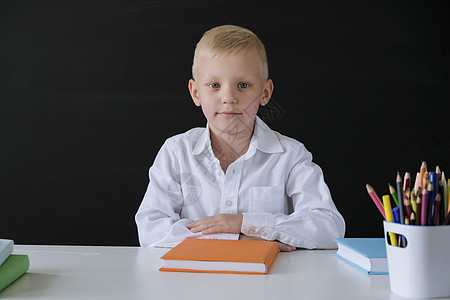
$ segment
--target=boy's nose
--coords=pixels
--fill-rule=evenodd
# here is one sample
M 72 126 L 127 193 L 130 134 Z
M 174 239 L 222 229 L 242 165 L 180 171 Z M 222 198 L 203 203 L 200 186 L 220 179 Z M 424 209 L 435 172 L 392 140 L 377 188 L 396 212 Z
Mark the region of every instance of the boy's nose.
M 222 90 L 222 92 L 223 92 L 221 96 L 222 103 L 232 104 L 237 103 L 237 97 L 235 93 L 232 88 L 227 88 Z

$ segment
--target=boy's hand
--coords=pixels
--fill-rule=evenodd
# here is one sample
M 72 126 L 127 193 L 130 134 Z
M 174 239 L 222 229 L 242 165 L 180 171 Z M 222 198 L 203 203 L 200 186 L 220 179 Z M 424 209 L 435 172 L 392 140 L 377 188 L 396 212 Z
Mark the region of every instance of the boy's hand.
M 279 250 L 282 252 L 290 252 L 296 250 L 296 247 L 292 246 L 279 242 L 277 242 L 279 247 Z M 263 239 L 258 237 L 254 237 L 243 235 L 245 234 L 240 234 L 239 239 L 244 240 L 265 240 Z
M 202 234 L 223 233 L 240 233 L 242 224 L 243 216 L 242 214 L 221 214 L 213 216 L 204 218 L 194 222 L 186 227 L 195 233 L 200 231 Z

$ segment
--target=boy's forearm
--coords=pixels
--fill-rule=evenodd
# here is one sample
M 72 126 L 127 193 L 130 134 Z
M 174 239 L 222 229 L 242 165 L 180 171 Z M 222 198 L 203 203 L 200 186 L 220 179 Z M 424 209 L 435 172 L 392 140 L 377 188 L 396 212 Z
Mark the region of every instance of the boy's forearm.
M 242 233 L 249 236 L 258 237 L 269 240 L 277 240 L 289 245 L 295 246 L 300 248 L 315 249 L 331 249 L 336 248 L 336 244 L 333 239 L 337 237 L 343 237 L 345 229 L 345 224 L 341 216 L 325 212 L 297 211 L 290 215 L 266 213 L 245 213 L 243 218 Z
M 280 251 L 284 252 L 288 252 L 296 250 L 296 247 L 277 241 L 279 248 Z M 248 235 L 246 235 L 241 233 L 239 236 L 239 239 L 244 240 L 259 240 L 263 241 L 266 240 L 258 237 L 246 236 Z
M 200 232 L 203 234 L 224 233 L 233 233 L 237 234 L 241 233 L 243 214 L 220 214 L 213 216 L 207 217 L 196 221 L 192 223 L 186 227 L 195 233 Z

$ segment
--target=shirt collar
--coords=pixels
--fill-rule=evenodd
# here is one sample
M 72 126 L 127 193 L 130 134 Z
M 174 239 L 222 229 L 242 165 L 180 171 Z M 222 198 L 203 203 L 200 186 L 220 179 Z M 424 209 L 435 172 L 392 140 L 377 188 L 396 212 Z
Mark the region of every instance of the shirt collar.
M 253 136 L 250 144 L 250 148 L 253 142 L 255 146 L 258 150 L 268 153 L 275 153 L 284 151 L 282 146 L 278 138 L 275 133 L 271 130 L 267 124 L 265 124 L 257 115 Z
M 246 155 L 253 155 L 256 149 L 268 153 L 275 153 L 284 151 L 282 146 L 275 133 L 257 116 L 256 117 L 255 127 L 252 138 Z M 196 142 L 194 146 L 192 154 L 197 155 L 201 154 L 205 149 L 211 148 L 210 135 L 208 123 L 205 129 L 199 137 Z
M 192 154 L 194 155 L 198 155 L 200 154 L 206 149 L 211 147 L 210 136 L 209 128 L 208 124 L 207 124 L 205 129 L 199 137 L 196 142 L 194 146 Z

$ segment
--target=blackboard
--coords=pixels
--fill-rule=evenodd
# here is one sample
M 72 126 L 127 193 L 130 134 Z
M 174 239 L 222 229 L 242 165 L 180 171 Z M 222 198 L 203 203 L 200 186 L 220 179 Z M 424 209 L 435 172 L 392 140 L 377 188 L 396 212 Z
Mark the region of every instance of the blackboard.
M 148 183 L 147 173 L 158 150 L 166 138 L 206 123 L 201 111 L 192 103 L 187 89 L 194 47 L 204 31 L 216 25 L 235 24 L 254 30 L 266 46 L 271 77 L 275 84 L 271 109 L 260 112 L 263 118 L 273 129 L 300 140 L 313 154 L 315 162 L 321 166 L 336 205 L 346 220 L 348 237 L 383 236 L 382 219 L 364 188 L 368 182 L 381 194 L 387 194 L 387 182 L 394 184 L 396 171 L 416 173 L 424 159 L 431 170 L 438 164 L 450 176 L 450 136 L 447 129 L 449 122 L 450 79 L 448 1 L 279 1 L 268 3 L 257 1 L 112 1 L 103 0 L 61 1 L 52 0 L 11 1 L 0 0 L 0 237 L 14 239 L 16 243 L 106 245 L 138 245 L 134 216 Z

